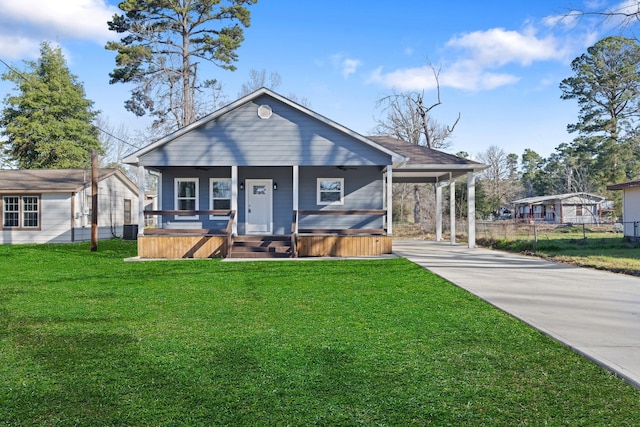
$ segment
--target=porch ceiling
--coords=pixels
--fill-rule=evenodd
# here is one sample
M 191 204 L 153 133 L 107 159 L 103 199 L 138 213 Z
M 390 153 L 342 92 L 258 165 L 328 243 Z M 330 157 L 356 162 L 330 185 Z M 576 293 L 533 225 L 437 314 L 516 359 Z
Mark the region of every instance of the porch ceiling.
M 393 183 L 436 183 L 443 182 L 458 178 L 458 177 L 466 175 L 470 170 L 455 171 L 442 168 L 437 170 L 421 169 L 409 169 L 397 168 L 393 170 Z

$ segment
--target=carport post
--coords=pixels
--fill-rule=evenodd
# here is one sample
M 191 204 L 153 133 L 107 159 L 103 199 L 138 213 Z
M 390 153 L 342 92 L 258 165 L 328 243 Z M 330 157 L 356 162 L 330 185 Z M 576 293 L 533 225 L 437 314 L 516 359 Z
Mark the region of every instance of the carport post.
M 455 238 L 456 230 L 456 226 L 455 203 L 455 182 L 450 173 L 449 183 L 450 199 L 450 234 L 451 232 L 450 241 L 452 245 L 456 243 L 456 236 Z
M 392 236 L 393 232 L 392 225 L 392 206 L 393 172 L 393 166 L 388 164 L 386 171 L 386 201 L 387 215 L 386 219 L 387 233 L 388 236 Z
M 145 201 L 145 168 L 138 163 L 138 236 L 144 236 L 145 219 L 144 215 Z
M 442 186 L 440 183 L 436 183 L 436 241 L 439 242 L 442 240 L 442 217 L 443 213 L 442 204 Z
M 467 189 L 468 193 L 467 197 L 468 203 L 468 248 L 475 248 L 475 181 L 475 173 L 470 171 L 467 175 Z

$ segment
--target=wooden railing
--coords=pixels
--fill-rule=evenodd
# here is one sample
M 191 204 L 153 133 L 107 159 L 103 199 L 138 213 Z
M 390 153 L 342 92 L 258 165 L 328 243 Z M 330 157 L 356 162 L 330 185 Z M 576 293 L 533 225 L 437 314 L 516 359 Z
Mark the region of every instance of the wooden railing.
M 225 228 L 216 229 L 194 228 L 148 228 L 143 231 L 145 235 L 187 234 L 196 235 L 226 235 L 231 238 L 236 212 L 235 210 L 145 210 L 143 215 L 162 216 L 166 215 L 181 216 L 189 216 L 193 217 L 202 215 L 217 216 L 227 216 L 229 217 Z M 174 224 L 179 227 L 179 222 Z
M 358 215 L 381 216 L 387 215 L 387 210 L 299 210 L 294 212 L 294 220 L 297 224 L 300 216 L 325 215 Z M 349 235 L 361 234 L 372 235 L 385 235 L 387 231 L 383 228 L 368 229 L 356 228 L 341 229 L 333 228 L 331 229 L 298 229 L 298 234 L 326 234 Z

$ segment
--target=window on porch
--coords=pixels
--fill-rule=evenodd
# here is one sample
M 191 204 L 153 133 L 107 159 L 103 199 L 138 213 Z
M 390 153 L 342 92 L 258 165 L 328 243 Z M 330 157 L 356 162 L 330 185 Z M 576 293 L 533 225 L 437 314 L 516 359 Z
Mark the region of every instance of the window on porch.
M 225 178 L 210 178 L 210 209 L 215 210 L 231 210 L 231 179 Z M 223 218 L 211 215 L 209 219 L 218 219 Z
M 174 205 L 176 210 L 182 210 L 193 211 L 199 209 L 199 202 L 198 198 L 199 190 L 199 183 L 197 178 L 175 178 L 175 198 Z M 198 219 L 198 215 L 192 216 L 176 215 L 175 219 Z
M 344 178 L 317 178 L 317 205 L 344 205 Z

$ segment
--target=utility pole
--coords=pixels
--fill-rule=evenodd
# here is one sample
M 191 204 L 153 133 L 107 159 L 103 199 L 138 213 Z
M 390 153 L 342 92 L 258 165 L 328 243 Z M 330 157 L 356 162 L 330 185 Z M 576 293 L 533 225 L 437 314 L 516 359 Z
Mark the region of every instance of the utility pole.
M 91 176 L 92 192 L 92 212 L 91 221 L 92 219 L 91 228 L 91 252 L 96 252 L 98 244 L 98 157 L 96 149 L 91 149 L 91 168 L 92 172 Z

